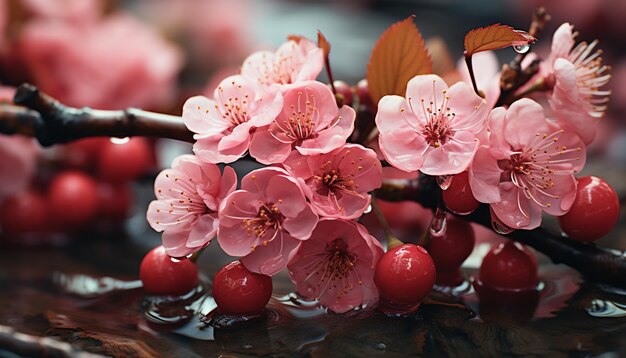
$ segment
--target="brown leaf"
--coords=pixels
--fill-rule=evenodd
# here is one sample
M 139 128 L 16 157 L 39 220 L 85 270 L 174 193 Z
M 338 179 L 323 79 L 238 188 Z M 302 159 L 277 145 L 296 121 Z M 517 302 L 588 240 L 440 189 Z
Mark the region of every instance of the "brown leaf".
M 366 74 L 370 94 L 375 104 L 385 95 L 404 95 L 408 81 L 415 76 L 432 72 L 432 62 L 421 35 L 413 20 L 415 16 L 411 16 L 406 19 L 398 22 L 389 27 L 381 36 L 375 45 L 371 55 Z
M 322 49 L 324 54 L 324 58 L 327 59 L 329 55 L 331 49 L 331 45 L 320 30 L 319 29 L 317 33 L 318 37 L 318 41 L 317 46 Z
M 524 31 L 516 30 L 509 26 L 497 24 L 471 30 L 466 35 L 464 40 L 465 50 L 465 56 L 470 56 L 478 52 L 500 49 L 516 45 L 526 45 L 536 42 L 535 38 Z
M 288 42 L 289 41 L 293 41 L 297 43 L 299 43 L 302 39 L 306 39 L 306 37 L 300 35 L 296 35 L 293 34 L 289 35 L 287 37 Z

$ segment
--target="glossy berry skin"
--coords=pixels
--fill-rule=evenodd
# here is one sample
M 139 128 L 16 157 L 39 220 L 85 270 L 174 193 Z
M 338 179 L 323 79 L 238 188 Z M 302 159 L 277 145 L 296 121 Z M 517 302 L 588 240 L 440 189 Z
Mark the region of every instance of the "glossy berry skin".
M 178 261 L 173 259 L 167 255 L 163 246 L 158 246 L 149 252 L 143 259 L 140 266 L 139 275 L 146 293 L 154 295 L 171 295 L 173 296 L 182 295 L 197 287 L 198 283 L 198 273 L 196 264 L 186 259 Z
M 152 149 L 147 139 L 138 137 L 130 138 L 126 143 L 115 143 L 110 141 L 102 148 L 98 169 L 99 177 L 106 181 L 117 183 L 121 183 L 134 180 L 138 178 L 148 170 L 153 160 Z
M 235 261 L 226 265 L 216 273 L 213 283 L 212 293 L 220 312 L 227 315 L 251 315 L 261 313 L 269 301 L 273 289 L 271 277 L 249 271 L 240 261 Z
M 54 225 L 60 228 L 72 229 L 83 226 L 91 221 L 97 215 L 99 202 L 97 183 L 88 175 L 78 171 L 67 171 L 59 174 L 54 178 L 50 184 L 48 191 L 48 207 Z
M 98 184 L 99 206 L 99 215 L 105 218 L 119 220 L 127 218 L 129 215 L 131 207 L 133 203 L 133 195 L 129 183 L 112 184 L 107 182 L 101 182 Z
M 584 242 L 591 242 L 599 239 L 607 234 L 611 231 L 618 221 L 620 212 L 620 206 L 618 197 L 616 193 L 610 185 L 600 178 L 592 176 L 578 178 L 576 198 L 569 212 L 559 218 L 559 223 L 562 230 L 572 239 Z
M 431 237 L 426 248 L 432 258 L 438 273 L 441 272 L 453 272 L 457 271 L 465 260 L 471 253 L 474 247 L 475 241 L 474 231 L 469 222 L 449 216 L 447 219 L 447 227 L 445 235 L 441 237 Z
M 418 308 L 422 300 L 430 291 L 435 283 L 436 273 L 434 262 L 428 253 L 423 247 L 412 244 L 404 244 L 388 251 L 380 259 L 375 269 L 374 280 L 380 295 L 380 308 L 384 311 L 391 313 L 410 313 Z
M 442 192 L 442 198 L 448 210 L 456 214 L 465 215 L 470 213 L 477 209 L 480 204 L 473 196 L 469 183 L 468 171 L 464 171 L 454 176 L 450 185 L 447 189 Z
M 525 290 L 536 289 L 538 282 L 538 271 L 537 262 L 534 254 L 528 249 L 518 242 L 508 241 L 494 246 L 484 258 L 479 271 L 479 278 L 482 284 L 496 290 Z
M 363 106 L 370 107 L 370 109 L 373 105 L 373 103 L 369 90 L 368 83 L 366 79 L 362 79 L 357 83 L 356 90 L 357 95 L 359 100 L 359 104 Z
M 4 232 L 9 234 L 24 233 L 40 233 L 48 230 L 48 212 L 46 199 L 40 194 L 34 191 L 27 191 L 9 197 L 3 200 L 0 209 L 0 226 Z

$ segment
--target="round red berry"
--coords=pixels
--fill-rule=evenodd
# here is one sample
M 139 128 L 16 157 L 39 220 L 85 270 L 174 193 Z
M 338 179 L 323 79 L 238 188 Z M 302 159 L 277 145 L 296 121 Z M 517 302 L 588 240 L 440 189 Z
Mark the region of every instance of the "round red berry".
M 48 192 L 48 206 L 50 211 L 50 215 L 55 224 L 62 228 L 76 228 L 84 225 L 90 222 L 97 214 L 99 201 L 97 184 L 90 176 L 78 171 L 67 171 L 59 174 L 54 178 L 50 184 Z
M 333 82 L 334 87 L 337 93 L 338 94 L 342 96 L 343 101 L 343 105 L 352 106 L 353 101 L 354 97 L 354 94 L 351 87 L 350 86 L 347 82 L 338 80 Z
M 380 294 L 381 303 L 380 305 L 383 310 L 394 313 L 408 313 L 417 309 L 422 300 L 430 291 L 435 283 L 436 273 L 434 262 L 428 253 L 423 247 L 411 244 L 404 244 L 388 251 L 380 259 L 375 269 L 374 280 Z
M 4 232 L 11 234 L 18 233 L 40 233 L 48 230 L 48 214 L 47 203 L 44 197 L 35 191 L 26 191 L 9 197 L 5 199 L 0 207 L 0 226 Z
M 142 260 L 139 273 L 143 286 L 145 292 L 155 295 L 182 295 L 197 287 L 198 283 L 198 273 L 196 265 L 188 259 L 179 260 L 173 259 L 167 255 L 163 246 L 158 246 L 149 252 Z
M 471 253 L 474 247 L 475 241 L 474 231 L 469 222 L 456 218 L 448 216 L 446 233 L 441 237 L 431 237 L 426 248 L 432 259 L 438 272 L 456 272 L 465 260 Z
M 130 181 L 137 179 L 148 170 L 153 160 L 152 150 L 150 145 L 146 138 L 137 137 L 128 139 L 128 141 L 121 141 L 115 140 L 107 142 L 102 150 L 99 163 L 98 170 L 99 175 L 103 180 L 118 183 Z
M 465 171 L 453 176 L 451 184 L 442 194 L 443 200 L 448 210 L 459 215 L 465 215 L 470 213 L 477 209 L 480 204 L 473 195 L 469 183 L 468 171 Z
M 226 265 L 216 273 L 213 283 L 212 293 L 220 312 L 229 315 L 242 315 L 257 314 L 261 312 L 269 301 L 273 290 L 271 277 L 261 274 L 251 272 L 239 261 L 235 261 Z
M 77 140 L 69 143 L 63 146 L 62 157 L 63 155 L 63 162 L 70 167 L 84 169 L 93 169 L 98 162 L 101 151 L 107 143 L 109 139 L 102 137 L 94 137 Z
M 357 84 L 356 89 L 356 93 L 359 100 L 359 105 L 370 107 L 370 109 L 373 104 L 373 102 L 370 93 L 367 80 L 365 79 L 361 79 Z
M 100 182 L 98 185 L 99 203 L 99 214 L 110 219 L 124 219 L 129 216 L 131 205 L 132 207 L 133 195 L 129 183 L 114 184 L 106 182 Z
M 616 193 L 610 185 L 600 178 L 592 176 L 578 178 L 577 185 L 577 194 L 573 204 L 569 212 L 564 215 L 559 217 L 559 223 L 562 230 L 571 238 L 578 241 L 587 242 L 594 241 L 606 235 L 611 231 L 618 221 L 620 212 L 620 205 L 618 197 Z
M 535 289 L 538 283 L 538 271 L 537 262 L 534 254 L 528 249 L 519 243 L 511 241 L 499 244 L 493 247 L 484 258 L 479 271 L 479 280 L 486 286 L 499 290 L 520 290 Z

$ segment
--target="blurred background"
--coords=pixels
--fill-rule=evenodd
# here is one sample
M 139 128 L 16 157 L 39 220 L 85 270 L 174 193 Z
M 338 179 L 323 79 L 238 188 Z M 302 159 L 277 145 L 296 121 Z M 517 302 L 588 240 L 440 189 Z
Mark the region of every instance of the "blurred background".
M 553 31 L 563 22 L 571 22 L 579 33 L 578 41 L 599 40 L 605 62 L 612 66 L 612 100 L 595 142 L 589 149 L 589 159 L 585 173 L 603 176 L 623 198 L 626 191 L 626 133 L 623 119 L 626 115 L 626 31 L 626 1 L 602 0 L 491 0 L 469 1 L 351 0 L 346 1 L 212 0 L 0 0 L 0 100 L 10 102 L 14 85 L 29 81 L 62 102 L 72 106 L 111 109 L 134 107 L 179 115 L 185 99 L 198 94 L 211 95 L 216 84 L 226 76 L 237 72 L 246 56 L 257 50 L 277 48 L 291 33 L 315 39 L 317 30 L 321 30 L 332 45 L 330 59 L 335 78 L 354 85 L 363 78 L 371 50 L 378 38 L 388 26 L 412 14 L 430 49 L 436 72 L 454 72 L 462 55 L 464 34 L 470 29 L 495 23 L 508 24 L 519 29 L 528 29 L 534 8 L 544 4 L 553 18 L 532 50 L 547 56 Z M 49 242 L 65 242 L 68 233 L 88 227 L 135 230 L 137 234 L 151 232 L 145 222 L 145 208 L 152 196 L 151 182 L 160 169 L 168 167 L 175 155 L 191 152 L 189 144 L 151 138 L 113 139 L 99 138 L 43 149 L 29 139 L 0 136 L 0 193 L 3 236 L 18 236 L 21 243 L 39 240 L 41 232 L 57 232 Z M 620 227 L 601 243 L 626 250 L 626 236 Z M 497 53 L 501 65 L 514 58 L 514 50 L 508 49 Z M 137 224 L 128 226 L 124 219 L 129 218 Z M 319 80 L 327 81 L 323 73 Z

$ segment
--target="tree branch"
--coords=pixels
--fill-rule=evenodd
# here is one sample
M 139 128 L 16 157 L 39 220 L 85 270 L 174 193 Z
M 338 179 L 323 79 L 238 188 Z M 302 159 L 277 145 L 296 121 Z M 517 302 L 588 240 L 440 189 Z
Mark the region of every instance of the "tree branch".
M 532 247 L 548 256 L 555 263 L 562 263 L 574 268 L 594 282 L 606 284 L 616 287 L 626 288 L 626 257 L 623 252 L 600 247 L 594 244 L 587 244 L 578 242 L 540 227 L 533 230 L 517 230 L 507 235 L 507 237 Z M 390 201 L 412 200 L 427 208 L 435 210 L 437 205 L 436 184 L 432 178 L 421 178 L 419 182 L 413 181 L 406 185 L 394 185 L 386 184 L 375 193 L 377 198 Z M 491 217 L 488 205 L 484 204 L 470 215 L 458 216 L 463 219 L 477 223 L 491 229 Z
M 13 134 L 34 135 L 43 146 L 64 143 L 86 137 L 99 136 L 125 137 L 130 136 L 150 136 L 175 139 L 189 142 L 193 142 L 193 134 L 185 126 L 180 117 L 146 111 L 134 108 L 130 108 L 123 110 L 97 110 L 86 107 L 80 109 L 66 106 L 40 91 L 35 86 L 24 84 L 17 88 L 14 100 L 15 104 L 23 107 L 4 105 L 1 109 L 2 124 L 0 122 L 0 132 L 7 134 Z
M 15 98 L 15 103 L 21 106 L 7 105 L 0 105 L 0 132 L 7 134 L 18 134 L 34 136 L 44 145 L 69 142 L 76 139 L 94 136 L 153 136 L 176 139 L 193 142 L 193 133 L 188 130 L 180 117 L 132 109 L 120 111 L 104 111 L 87 108 L 79 109 L 68 107 L 39 91 L 33 85 L 23 85 L 18 88 Z M 508 237 L 528 245 L 545 254 L 557 263 L 563 263 L 576 269 L 593 281 L 626 288 L 626 257 L 623 253 L 599 247 L 592 244 L 582 244 L 540 228 L 533 230 L 518 230 L 508 235 Z M 421 176 L 417 181 L 411 181 L 405 185 L 394 185 L 386 184 L 375 193 L 376 197 L 390 201 L 412 200 L 432 210 L 436 209 L 439 189 L 433 177 Z M 491 219 L 488 206 L 483 205 L 479 210 L 463 218 L 491 228 Z

